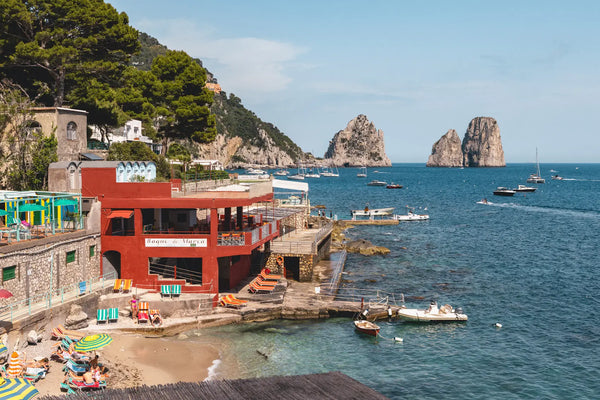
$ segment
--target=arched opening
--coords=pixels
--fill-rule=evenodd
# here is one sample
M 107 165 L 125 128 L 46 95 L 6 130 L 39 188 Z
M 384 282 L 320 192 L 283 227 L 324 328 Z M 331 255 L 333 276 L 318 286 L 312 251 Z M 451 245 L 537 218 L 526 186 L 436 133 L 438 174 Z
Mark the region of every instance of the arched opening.
M 77 124 L 74 122 L 72 121 L 68 123 L 66 129 L 67 135 L 67 139 L 70 140 L 77 140 Z
M 103 253 L 102 262 L 102 271 L 103 275 L 114 273 L 116 278 L 121 278 L 121 256 L 120 252 L 116 251 L 107 251 Z

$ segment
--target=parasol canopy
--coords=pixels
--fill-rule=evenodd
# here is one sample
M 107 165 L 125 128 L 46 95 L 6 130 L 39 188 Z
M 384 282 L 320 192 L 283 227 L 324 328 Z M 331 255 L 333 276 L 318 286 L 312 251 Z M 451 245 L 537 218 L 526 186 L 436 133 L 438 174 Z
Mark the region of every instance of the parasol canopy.
M 1 288 L 0 289 L 0 298 L 4 298 L 4 299 L 12 297 L 14 295 L 9 291 L 5 289 Z
M 43 206 L 35 203 L 27 203 L 19 207 L 19 212 L 43 211 L 47 208 Z
M 106 334 L 96 334 L 84 337 L 74 344 L 73 350 L 79 352 L 87 352 L 100 349 L 106 346 L 111 343 L 113 339 L 110 335 Z
M 80 203 L 76 200 L 71 198 L 60 198 L 56 200 L 53 202 L 54 206 L 66 206 L 77 205 Z
M 36 396 L 39 392 L 30 382 L 23 378 L 15 378 L 11 379 L 7 378 L 0 378 L 0 400 L 27 400 L 32 398 Z
M 3 209 L 0 209 L 0 216 L 5 216 L 10 214 L 11 213 Z

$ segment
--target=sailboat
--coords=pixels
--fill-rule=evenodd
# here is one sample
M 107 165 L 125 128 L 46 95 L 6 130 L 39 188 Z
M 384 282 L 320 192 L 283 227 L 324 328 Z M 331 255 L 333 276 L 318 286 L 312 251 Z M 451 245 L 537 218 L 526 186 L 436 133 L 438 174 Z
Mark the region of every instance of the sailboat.
M 366 178 L 367 176 L 367 168 L 365 167 L 360 167 L 360 169 L 356 176 L 360 178 Z
M 287 179 L 296 180 L 304 180 L 305 178 L 306 173 L 306 169 L 303 167 L 301 163 L 299 163 L 298 170 L 297 174 L 287 176 Z
M 321 173 L 319 174 L 323 177 L 339 177 L 339 172 L 337 168 L 337 167 L 332 165 L 332 167 L 323 167 Z M 335 167 L 335 172 L 334 170 Z
M 536 147 L 536 156 L 537 174 L 531 174 L 527 180 L 527 183 L 545 183 L 545 179 L 541 177 L 540 169 L 539 165 L 538 152 Z

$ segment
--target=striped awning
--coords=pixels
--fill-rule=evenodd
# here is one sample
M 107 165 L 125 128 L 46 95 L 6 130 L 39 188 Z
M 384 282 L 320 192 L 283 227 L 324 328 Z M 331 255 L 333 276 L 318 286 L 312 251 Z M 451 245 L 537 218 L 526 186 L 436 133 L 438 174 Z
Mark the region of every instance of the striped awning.
M 113 210 L 107 217 L 108 219 L 117 218 L 123 218 L 127 219 L 131 218 L 134 212 L 133 210 Z

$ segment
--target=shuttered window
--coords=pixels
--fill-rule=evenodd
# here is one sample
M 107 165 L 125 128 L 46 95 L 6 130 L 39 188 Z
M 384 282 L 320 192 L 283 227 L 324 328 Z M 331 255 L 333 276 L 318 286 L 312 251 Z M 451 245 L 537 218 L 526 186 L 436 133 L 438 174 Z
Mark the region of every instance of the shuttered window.
M 8 281 L 16 278 L 16 266 L 9 266 L 11 267 L 6 267 L 2 269 L 2 282 Z
M 95 253 L 95 247 L 96 247 L 95 245 L 91 245 L 89 248 L 89 256 L 90 258 L 94 257 Z
M 67 264 L 75 261 L 76 253 L 76 251 L 71 251 L 66 253 L 66 262 Z

